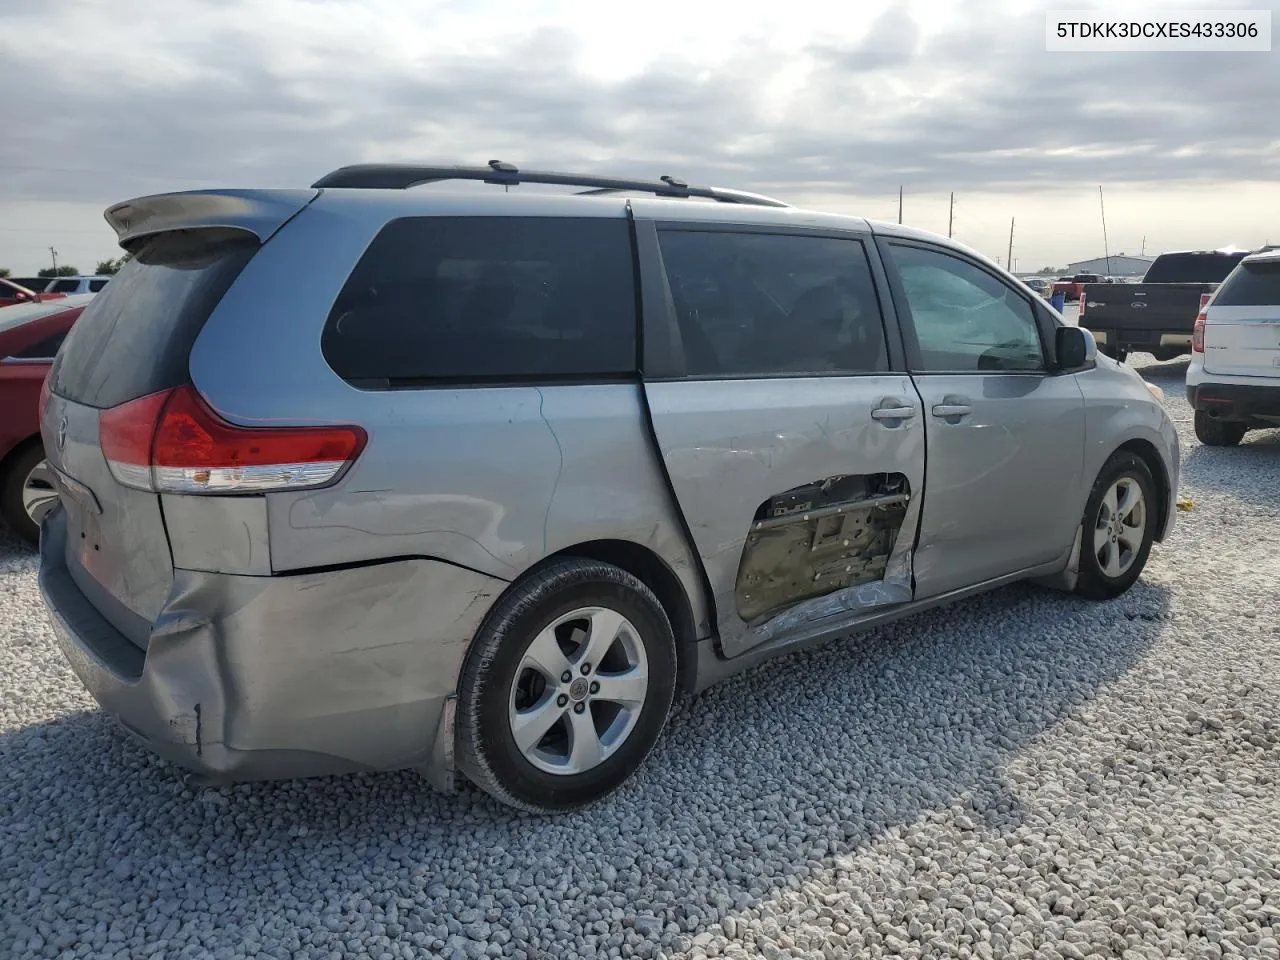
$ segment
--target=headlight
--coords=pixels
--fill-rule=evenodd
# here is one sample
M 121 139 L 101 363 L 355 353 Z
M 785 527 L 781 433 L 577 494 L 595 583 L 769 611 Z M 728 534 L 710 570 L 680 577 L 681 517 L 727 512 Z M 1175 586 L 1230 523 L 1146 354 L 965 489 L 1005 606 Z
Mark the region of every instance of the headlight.
M 1159 387 L 1151 383 L 1144 381 L 1146 388 L 1157 401 L 1163 402 L 1165 395 L 1164 391 Z

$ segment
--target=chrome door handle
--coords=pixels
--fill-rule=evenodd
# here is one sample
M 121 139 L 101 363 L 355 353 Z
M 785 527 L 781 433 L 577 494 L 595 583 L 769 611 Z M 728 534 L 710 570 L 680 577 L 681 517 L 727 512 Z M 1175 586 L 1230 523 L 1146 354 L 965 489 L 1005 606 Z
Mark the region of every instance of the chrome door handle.
M 939 404 L 932 407 L 932 412 L 935 417 L 942 418 L 952 418 L 965 416 L 972 413 L 972 406 L 965 404 Z
M 896 407 L 881 407 L 872 410 L 871 417 L 877 421 L 890 420 L 903 420 L 912 418 L 915 414 L 915 408 L 910 406 L 898 406 Z

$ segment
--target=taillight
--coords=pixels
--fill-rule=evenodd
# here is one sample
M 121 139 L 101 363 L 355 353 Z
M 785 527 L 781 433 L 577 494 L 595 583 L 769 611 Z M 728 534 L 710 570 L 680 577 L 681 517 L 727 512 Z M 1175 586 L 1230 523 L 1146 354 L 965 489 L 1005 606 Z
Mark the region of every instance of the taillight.
M 1193 328 L 1191 347 L 1193 353 L 1203 353 L 1204 349 L 1204 339 L 1206 316 L 1203 311 L 1197 315 Z
M 1193 326 L 1191 349 L 1193 353 L 1203 353 L 1204 347 L 1205 328 L 1207 317 L 1207 307 L 1212 298 L 1212 293 L 1202 293 L 1200 297 L 1199 311 Z
M 1083 317 L 1086 311 L 1087 302 L 1083 290 L 1079 299 L 1077 318 Z
M 111 472 L 119 483 L 138 489 L 174 493 L 258 493 L 318 487 L 333 481 L 362 452 L 368 437 L 359 426 L 240 427 L 221 419 L 190 385 L 146 396 L 103 412 L 100 418 L 100 443 Z

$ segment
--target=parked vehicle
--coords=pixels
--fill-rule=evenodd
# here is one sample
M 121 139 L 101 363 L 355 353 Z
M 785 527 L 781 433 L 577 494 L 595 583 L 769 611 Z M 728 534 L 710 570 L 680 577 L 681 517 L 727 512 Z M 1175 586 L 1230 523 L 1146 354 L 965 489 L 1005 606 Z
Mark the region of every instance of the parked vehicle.
M 73 276 L 52 278 L 45 291 L 51 293 L 59 293 L 68 295 L 100 292 L 110 280 L 111 276 Z
M 38 277 L 11 277 L 7 278 L 12 282 L 38 293 L 44 293 L 50 284 L 52 278 Z
M 1078 274 L 1068 279 L 1060 279 L 1053 284 L 1049 296 L 1059 293 L 1064 294 L 1066 302 L 1074 302 L 1080 299 L 1082 290 L 1085 284 L 1110 282 L 1098 274 Z
M 1100 600 L 1126 591 L 1173 522 L 1179 464 L 1176 433 L 1159 400 L 1136 374 L 1094 354 L 1093 340 L 972 249 L 912 228 L 796 209 L 763 196 L 681 183 L 524 172 L 497 162 L 484 169 L 370 165 L 338 169 L 306 190 L 217 190 L 135 199 L 106 211 L 132 259 L 81 316 L 54 364 L 41 426 L 62 499 L 42 524 L 40 582 L 61 647 L 88 690 L 138 738 L 211 782 L 413 767 L 447 790 L 457 769 L 502 801 L 537 811 L 567 811 L 605 795 L 637 770 L 661 733 L 676 690 L 695 692 L 766 658 L 1029 577 Z M 565 185 L 592 195 L 522 194 L 524 183 Z M 458 179 L 500 184 L 491 194 L 446 189 Z
M 63 338 L 91 297 L 62 297 L 57 300 L 6 307 L 0 314 L 0 516 L 12 531 L 32 544 L 38 540 L 40 518 L 57 498 L 43 453 L 39 421 L 41 387 Z
M 1199 441 L 1210 446 L 1233 446 L 1239 443 L 1249 429 L 1280 426 L 1280 248 L 1243 258 L 1213 295 L 1195 321 L 1191 356 L 1186 379 L 1187 398 L 1194 410 L 1194 428 Z
M 1215 250 L 1164 254 L 1155 258 L 1140 284 L 1108 285 L 1087 284 L 1077 321 L 1092 332 L 1102 352 L 1121 362 L 1133 351 L 1149 352 L 1158 360 L 1166 361 L 1190 352 L 1193 325 L 1208 296 L 1247 253 Z
M 1038 277 L 1023 278 L 1023 283 L 1038 295 L 1048 298 L 1051 286 L 1045 279 Z
M 15 304 L 34 303 L 39 302 L 41 298 L 39 293 L 6 278 L 0 278 L 0 307 L 7 307 Z

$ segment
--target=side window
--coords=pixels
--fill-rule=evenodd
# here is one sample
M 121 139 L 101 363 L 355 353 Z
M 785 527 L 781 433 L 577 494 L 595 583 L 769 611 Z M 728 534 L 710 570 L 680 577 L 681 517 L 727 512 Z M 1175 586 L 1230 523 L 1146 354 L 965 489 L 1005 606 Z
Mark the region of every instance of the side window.
M 503 217 L 418 217 L 391 221 L 380 231 L 354 268 L 330 312 L 321 340 L 323 354 L 333 370 L 349 382 L 414 383 L 441 380 L 527 379 L 629 375 L 636 371 L 636 299 L 629 223 L 620 219 Z
M 990 274 L 967 261 L 935 250 L 893 244 L 891 256 L 904 288 L 919 351 L 922 370 L 940 372 L 996 371 L 1036 371 L 1045 369 L 1043 350 L 1033 308 L 1025 297 Z
M 79 280 L 70 279 L 57 281 L 48 292 L 67 293 L 75 293 L 79 287 Z
M 90 280 L 89 287 L 90 291 L 95 293 L 100 291 L 104 288 L 108 281 L 106 280 Z
M 67 334 L 67 331 L 61 331 L 45 338 L 11 355 L 11 359 L 24 360 L 52 360 L 56 354 Z
M 856 240 L 769 234 L 660 230 L 660 246 L 677 315 L 689 376 L 770 376 L 811 373 L 862 373 L 888 370 L 884 330 L 865 248 Z

